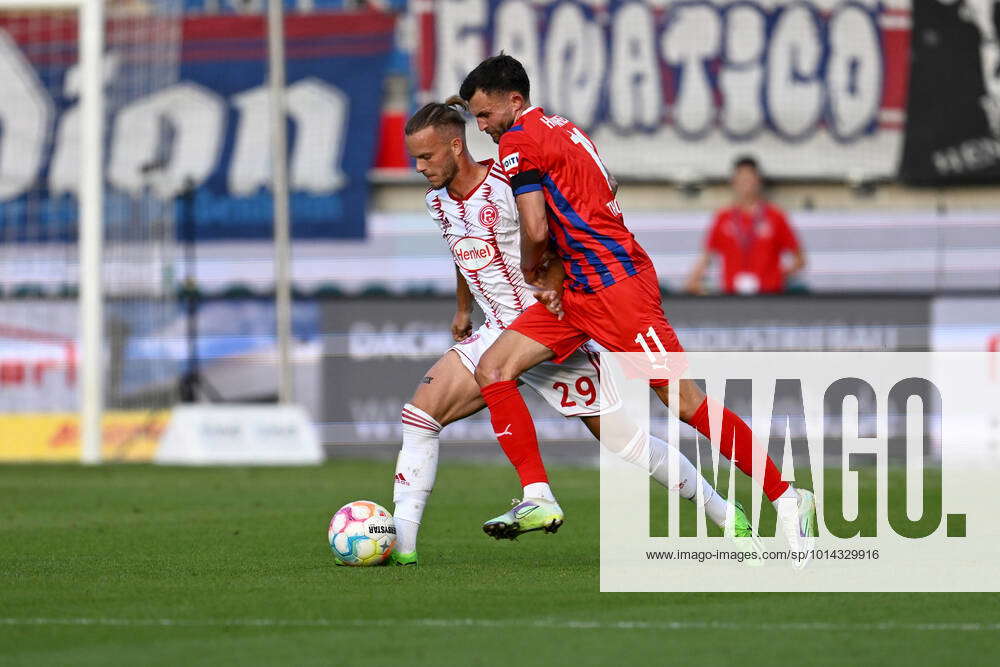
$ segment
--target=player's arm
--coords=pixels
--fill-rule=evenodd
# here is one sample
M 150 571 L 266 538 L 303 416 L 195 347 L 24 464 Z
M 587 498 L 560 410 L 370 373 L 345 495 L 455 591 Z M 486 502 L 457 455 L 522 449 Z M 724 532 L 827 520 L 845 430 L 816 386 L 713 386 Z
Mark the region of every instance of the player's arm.
M 522 191 L 516 198 L 520 228 L 521 270 L 527 283 L 537 288 L 535 296 L 551 312 L 561 319 L 563 315 L 561 300 L 565 272 L 562 264 L 550 249 L 550 243 L 545 200 L 540 188 L 524 187 L 524 183 L 532 183 L 536 178 L 540 180 L 537 172 L 519 174 L 512 180 L 512 184 L 520 182 Z
M 516 200 L 520 225 L 520 236 L 521 268 L 526 281 L 530 284 L 538 286 L 539 282 L 544 274 L 549 238 L 548 224 L 543 193 L 539 190 L 534 190 L 517 195 Z
M 468 337 L 472 332 L 471 316 L 473 308 L 473 296 L 466 280 L 458 267 L 456 265 L 456 313 L 451 324 L 451 332 L 455 341 L 461 341 Z
M 545 199 L 542 189 L 542 169 L 539 165 L 539 148 L 526 132 L 508 132 L 501 137 L 499 151 L 502 167 L 509 176 L 511 190 L 514 196 L 520 225 L 520 241 L 521 269 L 527 283 L 537 286 L 542 275 L 549 242 L 549 233 Z

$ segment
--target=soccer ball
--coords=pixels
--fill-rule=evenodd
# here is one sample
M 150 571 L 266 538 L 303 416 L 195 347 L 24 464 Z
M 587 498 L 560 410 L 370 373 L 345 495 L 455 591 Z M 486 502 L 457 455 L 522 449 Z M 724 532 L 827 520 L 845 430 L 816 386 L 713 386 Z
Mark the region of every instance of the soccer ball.
M 388 558 L 396 542 L 396 530 L 391 514 L 381 506 L 371 501 L 359 500 L 345 505 L 334 514 L 328 527 L 328 542 L 338 565 L 359 566 L 370 566 L 383 564 Z

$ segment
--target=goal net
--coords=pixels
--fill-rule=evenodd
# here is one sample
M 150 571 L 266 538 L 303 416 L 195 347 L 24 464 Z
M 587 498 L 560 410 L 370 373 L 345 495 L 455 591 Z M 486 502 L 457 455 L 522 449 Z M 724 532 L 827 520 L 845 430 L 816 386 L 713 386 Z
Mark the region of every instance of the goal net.
M 179 80 L 182 0 L 109 0 L 102 5 L 94 0 L 0 0 L 0 263 L 0 439 L 4 440 L 1 456 L 66 460 L 80 458 L 84 439 L 91 445 L 83 459 L 125 460 L 140 457 L 165 420 L 162 410 L 175 403 L 179 362 L 177 282 L 174 275 L 175 249 L 174 194 L 164 185 L 163 165 L 171 149 L 171 126 L 157 101 Z M 96 76 L 89 76 L 80 59 L 89 47 L 97 56 Z M 89 144 L 86 136 L 96 116 L 104 129 Z M 103 416 L 99 451 L 94 447 L 95 415 Z M 90 117 L 84 98 L 96 100 L 104 112 Z M 87 353 L 87 341 L 96 341 L 100 354 Z M 139 163 L 135 155 L 159 157 Z M 86 17 L 95 6 L 99 21 Z M 81 256 L 81 243 L 93 242 Z

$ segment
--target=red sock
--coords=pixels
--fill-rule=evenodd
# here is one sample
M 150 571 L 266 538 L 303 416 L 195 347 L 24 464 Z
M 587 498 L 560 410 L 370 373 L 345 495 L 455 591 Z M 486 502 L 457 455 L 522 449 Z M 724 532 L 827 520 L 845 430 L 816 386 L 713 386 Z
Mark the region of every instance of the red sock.
M 754 441 L 751 429 L 740 417 L 728 409 L 723 408 L 722 425 L 722 433 L 720 451 L 728 459 L 733 460 L 734 450 L 736 458 L 735 464 L 737 468 L 749 476 L 753 477 L 752 468 Z M 769 500 L 774 501 L 789 487 L 788 483 L 782 480 L 780 472 L 770 457 L 766 456 L 763 479 L 757 478 Z M 711 438 L 709 420 L 709 402 L 707 397 L 688 423 L 706 437 Z
M 481 388 L 481 393 L 488 405 L 492 425 L 502 448 L 519 475 L 522 487 L 534 482 L 548 482 L 547 476 L 541 456 L 532 417 L 518 389 L 516 381 L 500 381 Z

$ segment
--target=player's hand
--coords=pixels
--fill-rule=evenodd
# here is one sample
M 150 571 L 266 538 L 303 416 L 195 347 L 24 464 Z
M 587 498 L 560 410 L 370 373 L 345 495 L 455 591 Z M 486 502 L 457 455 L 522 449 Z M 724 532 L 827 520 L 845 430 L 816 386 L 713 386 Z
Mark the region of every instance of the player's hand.
M 465 311 L 458 311 L 454 317 L 451 326 L 451 331 L 453 338 L 456 342 L 460 342 L 471 335 L 472 331 L 471 312 Z
M 560 320 L 564 318 L 564 313 L 561 300 L 561 290 L 547 289 L 545 290 L 539 290 L 534 292 L 535 298 L 540 302 L 553 314 Z
M 534 293 L 536 299 L 545 305 L 549 311 L 561 319 L 564 314 L 561 299 L 563 292 L 566 275 L 562 262 L 549 250 L 543 257 L 542 262 L 527 282 L 535 288 Z
M 538 265 L 534 267 L 522 267 L 526 282 L 539 290 L 557 290 L 561 293 L 566 276 L 562 263 L 555 254 L 550 251 L 546 251 Z
M 542 279 L 544 276 L 546 268 L 546 264 L 544 261 L 536 266 L 528 266 L 524 264 L 521 265 L 521 269 L 525 282 L 534 287 L 540 287 Z

